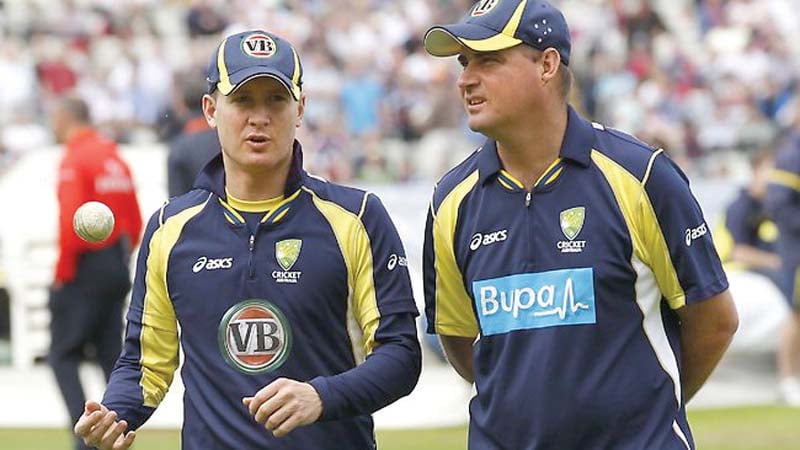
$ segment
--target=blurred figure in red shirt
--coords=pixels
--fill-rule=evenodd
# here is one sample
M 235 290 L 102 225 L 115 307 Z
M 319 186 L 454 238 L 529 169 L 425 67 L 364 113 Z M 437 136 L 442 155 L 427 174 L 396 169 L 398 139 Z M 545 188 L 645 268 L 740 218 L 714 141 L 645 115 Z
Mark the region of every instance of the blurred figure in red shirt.
M 123 304 L 131 285 L 128 265 L 132 249 L 138 245 L 142 228 L 142 219 L 130 170 L 119 154 L 116 143 L 104 137 L 91 126 L 88 106 L 80 99 L 69 97 L 62 100 L 55 109 L 52 118 L 52 127 L 58 142 L 65 145 L 65 152 L 59 166 L 57 195 L 59 206 L 59 254 L 49 301 L 51 316 L 51 342 L 49 360 L 74 426 L 84 409 L 85 397 L 78 375 L 79 364 L 85 355 L 94 355 L 108 380 L 121 349 L 123 320 L 122 316 Z M 105 241 L 93 245 L 82 240 L 73 231 L 73 216 L 78 207 L 88 201 L 98 201 L 108 205 L 115 215 L 115 229 Z M 83 443 L 76 439 L 74 448 L 83 449 Z

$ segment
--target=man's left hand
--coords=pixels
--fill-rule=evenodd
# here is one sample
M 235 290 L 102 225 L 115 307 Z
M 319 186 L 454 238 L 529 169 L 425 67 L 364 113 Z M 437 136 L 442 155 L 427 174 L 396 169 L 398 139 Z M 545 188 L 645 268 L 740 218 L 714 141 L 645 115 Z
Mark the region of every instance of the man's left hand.
M 260 390 L 252 397 L 246 397 L 241 400 L 258 423 L 262 424 L 277 437 L 285 436 L 297 427 L 313 423 L 321 416 L 323 407 L 322 402 L 316 390 L 310 384 L 285 378 L 279 378 Z

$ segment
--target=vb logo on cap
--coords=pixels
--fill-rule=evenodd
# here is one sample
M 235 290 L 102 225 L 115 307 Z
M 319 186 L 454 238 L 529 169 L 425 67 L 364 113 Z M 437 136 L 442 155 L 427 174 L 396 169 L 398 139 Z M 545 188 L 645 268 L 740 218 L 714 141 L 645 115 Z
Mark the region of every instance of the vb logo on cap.
M 261 30 L 250 30 L 224 38 L 209 62 L 207 70 L 207 93 L 218 91 L 223 95 L 229 95 L 249 80 L 259 77 L 270 77 L 282 83 L 291 94 L 296 101 L 301 97 L 303 71 L 298 54 L 289 42 L 274 34 Z
M 242 51 L 249 56 L 257 58 L 268 58 L 272 56 L 276 53 L 277 49 L 276 43 L 274 42 L 272 38 L 265 34 L 255 33 L 242 40 Z
M 480 16 L 485 14 L 492 10 L 499 2 L 501 0 L 482 0 L 477 3 L 471 13 L 471 16 L 474 17 Z

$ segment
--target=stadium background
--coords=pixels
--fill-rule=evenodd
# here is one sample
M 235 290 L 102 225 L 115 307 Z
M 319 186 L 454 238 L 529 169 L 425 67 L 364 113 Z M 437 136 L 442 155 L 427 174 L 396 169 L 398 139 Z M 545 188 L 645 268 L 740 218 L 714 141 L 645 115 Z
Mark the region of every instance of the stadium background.
M 66 449 L 65 414 L 49 371 L 41 362 L 47 347 L 45 291 L 52 272 L 56 220 L 53 176 L 59 154 L 46 120 L 55 100 L 71 91 L 86 99 L 101 130 L 124 144 L 125 156 L 133 167 L 144 213 L 148 214 L 166 199 L 166 145 L 181 128 L 187 116 L 178 99 L 182 79 L 201 76 L 208 56 L 222 35 L 250 28 L 267 28 L 295 43 L 303 60 L 308 107 L 299 138 L 304 144 L 309 170 L 329 179 L 368 187 L 383 197 L 403 236 L 417 284 L 424 212 L 433 183 L 443 171 L 469 153 L 480 138 L 467 130 L 454 83 L 460 69 L 456 61 L 430 58 L 421 47 L 421 35 L 430 24 L 456 21 L 471 0 L 248 0 L 219 1 L 95 0 L 0 0 L 0 287 L 0 319 L 10 314 L 10 332 L 0 324 L 0 450 Z M 556 2 L 566 14 L 573 36 L 574 105 L 594 120 L 629 132 L 666 150 L 687 172 L 711 221 L 748 177 L 747 156 L 755 150 L 777 143 L 791 128 L 800 126 L 800 26 L 800 0 L 564 0 Z M 777 406 L 773 357 L 777 327 L 786 310 L 777 293 L 760 278 L 740 274 L 732 277 L 732 289 L 744 320 L 732 350 L 708 386 L 690 406 L 700 449 L 800 449 L 800 412 Z M 463 449 L 469 388 L 427 346 L 423 377 L 414 395 L 378 413 L 377 422 L 379 432 L 380 448 Z M 178 381 L 142 436 L 139 448 L 178 448 L 174 428 L 180 425 L 180 385 Z M 88 367 L 83 373 L 95 398 L 101 394 L 100 374 Z

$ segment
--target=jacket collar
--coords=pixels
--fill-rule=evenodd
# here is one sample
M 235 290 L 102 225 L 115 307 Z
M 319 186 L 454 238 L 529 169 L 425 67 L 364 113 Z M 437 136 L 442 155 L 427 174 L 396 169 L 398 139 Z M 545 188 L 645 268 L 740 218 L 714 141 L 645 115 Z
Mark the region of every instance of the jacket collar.
M 226 202 L 227 196 L 225 190 L 225 175 L 222 154 L 220 153 L 207 163 L 195 180 L 194 187 L 210 191 Z M 284 191 L 284 196 L 288 198 L 298 191 L 303 184 L 304 180 L 307 175 L 303 168 L 303 160 L 302 147 L 299 141 L 295 140 L 293 146 L 292 155 L 292 159 Z

